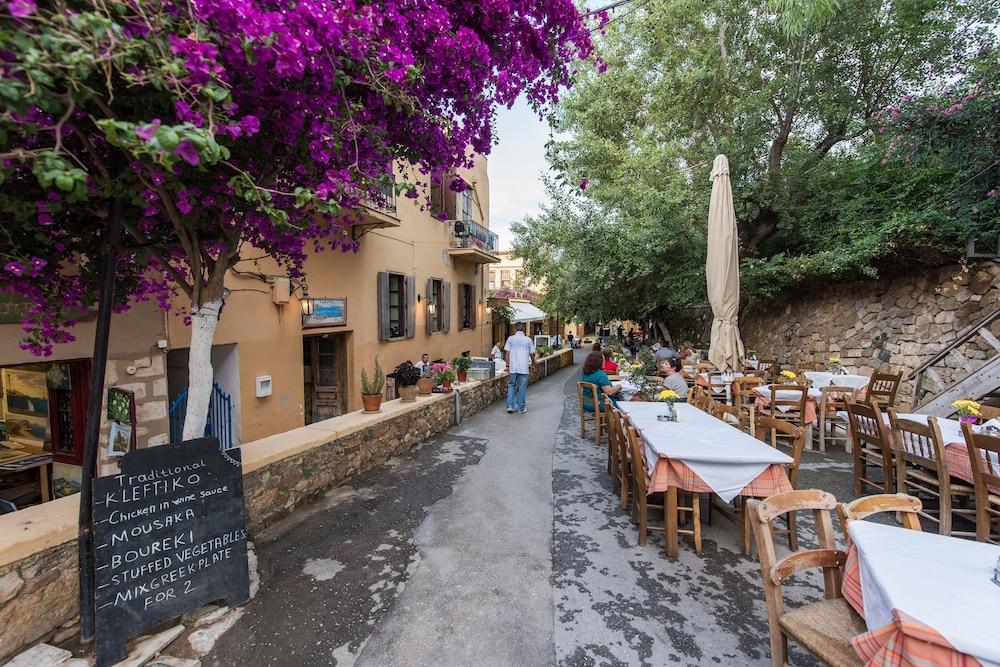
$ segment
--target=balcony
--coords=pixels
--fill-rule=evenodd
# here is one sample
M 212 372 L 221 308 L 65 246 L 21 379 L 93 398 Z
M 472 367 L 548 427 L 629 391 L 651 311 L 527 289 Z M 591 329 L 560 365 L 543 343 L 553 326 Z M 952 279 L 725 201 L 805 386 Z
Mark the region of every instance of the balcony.
M 361 220 L 352 225 L 352 236 L 355 241 L 373 229 L 399 227 L 401 223 L 397 213 L 394 183 L 376 186 L 377 192 L 362 201 L 359 208 Z
M 471 220 L 457 220 L 452 223 L 452 234 L 448 254 L 457 260 L 461 260 L 476 264 L 483 264 L 498 263 L 501 259 L 497 256 L 498 250 L 498 236 L 483 226 Z

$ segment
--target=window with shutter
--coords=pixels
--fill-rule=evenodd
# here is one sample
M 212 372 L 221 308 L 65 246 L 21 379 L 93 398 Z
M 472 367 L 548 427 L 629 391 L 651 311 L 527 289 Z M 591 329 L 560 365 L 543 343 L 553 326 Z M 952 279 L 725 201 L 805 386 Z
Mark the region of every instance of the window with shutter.
M 377 275 L 377 293 L 379 341 L 390 341 L 389 289 L 389 272 L 379 272 Z
M 428 279 L 425 295 L 425 306 L 426 332 L 429 334 L 436 332 L 436 317 L 435 292 L 435 283 L 438 282 L 433 279 Z
M 441 319 L 440 326 L 440 330 L 445 333 L 450 332 L 451 314 L 451 282 L 443 282 L 441 291 L 442 301 L 442 305 L 439 309 Z
M 413 338 L 415 334 L 415 276 L 406 276 L 405 280 L 406 290 L 406 314 L 405 337 L 409 338 Z

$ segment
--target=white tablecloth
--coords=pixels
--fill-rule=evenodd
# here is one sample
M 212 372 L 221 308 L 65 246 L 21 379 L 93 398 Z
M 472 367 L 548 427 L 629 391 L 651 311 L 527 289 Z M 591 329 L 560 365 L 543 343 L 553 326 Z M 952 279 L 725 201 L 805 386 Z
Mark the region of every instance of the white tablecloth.
M 733 374 L 731 379 L 725 382 L 726 386 L 727 385 L 731 384 L 732 380 L 736 378 L 744 377 L 744 373 L 737 372 Z M 709 381 L 710 375 L 721 375 L 721 373 L 716 373 L 712 374 L 706 373 L 701 373 L 700 376 L 707 384 Z
M 614 384 L 618 384 L 621 388 L 621 399 L 626 401 L 632 398 L 638 391 L 638 387 L 630 380 L 626 379 L 622 379 L 622 380 Z
M 1000 554 L 1000 546 L 906 529 L 867 521 L 854 521 L 849 524 L 850 537 L 858 552 L 866 624 L 871 632 L 892 623 L 892 609 L 898 609 L 941 634 L 955 649 L 979 659 L 984 665 L 1000 665 L 1000 587 L 989 581 Z
M 862 375 L 837 375 L 829 372 L 815 371 L 804 371 L 805 376 L 813 381 L 813 387 L 818 388 L 828 386 L 849 387 L 855 389 L 860 389 L 865 387 L 870 383 L 870 378 Z
M 776 397 L 781 400 L 794 400 L 798 398 L 797 392 L 790 390 L 780 390 L 776 392 Z M 771 396 L 771 385 L 762 385 L 753 389 L 761 397 L 770 400 Z M 818 389 L 810 388 L 807 391 L 808 398 L 818 399 L 821 397 L 821 393 Z M 780 412 L 787 412 L 792 409 L 792 406 L 786 405 L 779 405 L 778 408 Z
M 726 502 L 731 500 L 770 465 L 792 463 L 791 457 L 759 440 L 687 404 L 679 403 L 675 405 L 679 422 L 659 422 L 657 416 L 666 412 L 663 403 L 633 402 L 620 404 L 620 408 L 641 432 L 645 442 L 645 453 L 648 467 L 652 471 L 660 456 L 681 461 L 693 471 Z

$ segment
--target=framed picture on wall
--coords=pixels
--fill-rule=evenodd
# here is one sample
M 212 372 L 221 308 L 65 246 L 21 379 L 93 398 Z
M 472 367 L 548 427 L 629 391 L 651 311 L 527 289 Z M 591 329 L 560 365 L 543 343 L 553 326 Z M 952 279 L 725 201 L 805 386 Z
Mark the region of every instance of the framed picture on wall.
M 347 326 L 346 311 L 346 298 L 316 298 L 313 302 L 313 314 L 303 316 L 303 327 L 343 326 Z
M 6 407 L 6 413 L 32 417 L 48 418 L 49 414 L 48 390 L 45 372 L 14 369 L 3 369 L 3 384 L 5 389 Z
M 136 415 L 135 398 L 132 392 L 111 386 L 108 390 L 107 403 L 107 418 L 111 424 L 109 436 L 108 456 L 122 456 L 130 450 L 136 448 L 136 433 L 134 428 L 136 421 Z

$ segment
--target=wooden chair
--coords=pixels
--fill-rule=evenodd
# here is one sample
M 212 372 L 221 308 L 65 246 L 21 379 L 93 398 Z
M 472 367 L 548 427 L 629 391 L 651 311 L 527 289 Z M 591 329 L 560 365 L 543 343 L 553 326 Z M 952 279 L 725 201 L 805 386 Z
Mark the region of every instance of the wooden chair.
M 586 437 L 586 425 L 588 421 L 593 422 L 595 435 L 595 446 L 600 446 L 602 434 L 607 422 L 607 407 L 603 395 L 596 384 L 580 381 L 578 385 L 578 392 L 580 416 L 580 438 Z M 585 410 L 585 401 L 590 401 L 594 408 L 592 411 Z
M 880 494 L 858 498 L 848 503 L 839 502 L 836 507 L 845 541 L 849 540 L 847 525 L 849 521 L 862 520 L 872 515 L 889 512 L 896 513 L 905 528 L 919 531 L 923 530 L 918 519 L 922 509 L 922 503 L 917 497 L 899 493 L 897 494 Z
M 819 451 L 826 452 L 826 441 L 841 441 L 845 443 L 845 450 L 849 441 L 848 424 L 838 416 L 838 412 L 847 411 L 847 399 L 856 400 L 857 390 L 850 387 L 827 386 L 820 388 L 821 395 L 817 402 L 818 440 Z M 837 428 L 842 429 L 842 435 L 837 435 Z
M 808 397 L 808 388 L 801 385 L 791 384 L 770 385 L 770 400 L 767 415 L 773 418 L 788 422 L 795 426 L 805 429 L 805 414 Z M 777 434 L 772 433 L 772 446 L 776 446 L 776 440 Z M 779 392 L 783 393 L 786 397 L 779 398 Z
M 994 419 L 1000 417 L 1000 407 L 998 407 L 987 405 L 980 405 L 980 411 L 982 419 L 986 421 Z
M 789 444 L 789 453 L 793 461 L 785 466 L 789 481 L 793 489 L 797 488 L 801 461 L 806 442 L 806 429 L 791 424 L 785 421 L 766 416 L 762 416 L 756 420 L 754 433 L 755 437 L 765 442 L 769 440 L 776 441 L 775 431 L 783 435 Z M 787 528 L 781 531 L 772 529 L 772 534 L 787 534 L 788 538 L 789 548 L 794 551 L 798 548 L 795 512 L 791 512 L 786 516 Z M 745 555 L 749 555 L 750 539 L 749 534 L 750 530 L 748 517 L 744 507 L 743 545 Z
M 888 408 L 896 469 L 896 486 L 899 493 L 906 493 L 912 491 L 917 495 L 928 495 L 938 500 L 938 511 L 922 510 L 919 515 L 939 524 L 939 533 L 943 535 L 972 535 L 975 533 L 953 531 L 953 513 L 972 514 L 971 510 L 964 510 L 952 507 L 955 496 L 970 498 L 974 495 L 974 487 L 952 482 L 945 453 L 945 446 L 936 417 L 928 415 L 926 424 L 899 417 L 895 408 Z
M 708 374 L 709 388 L 710 394 L 712 399 L 719 401 L 723 403 L 728 403 L 729 398 L 729 394 L 727 390 L 727 383 L 723 381 L 721 373 L 714 372 Z
M 824 368 L 822 364 L 818 362 L 797 362 L 795 365 L 795 371 L 797 375 L 800 375 L 807 371 L 820 371 Z
M 863 402 L 871 404 L 876 401 L 881 405 L 883 409 L 890 407 L 894 407 L 897 393 L 902 377 L 902 372 L 895 374 L 875 372 L 871 375 L 870 380 Z
M 716 406 L 714 416 L 727 424 L 745 432 L 749 432 L 750 428 L 750 416 L 749 411 L 745 411 L 732 405 L 728 405 L 717 401 L 712 401 Z
M 766 383 L 763 377 L 757 376 L 746 376 L 735 378 L 731 386 L 733 405 L 742 409 L 750 405 L 755 405 L 756 400 L 754 391 L 754 387 L 762 386 Z
M 767 381 L 773 381 L 775 378 L 779 368 L 778 363 L 776 358 L 758 358 L 757 370 L 765 373 Z
M 710 399 L 707 389 L 700 385 L 695 385 L 689 390 L 688 397 L 688 402 L 700 410 L 705 411 L 707 410 Z
M 893 455 L 886 423 L 878 406 L 849 400 L 847 404 L 850 428 L 853 440 L 854 495 L 861 496 L 866 486 L 888 495 L 895 492 Z M 870 478 L 869 468 L 882 469 L 882 481 L 878 482 Z
M 846 561 L 847 553 L 836 548 L 831 516 L 837 500 L 830 494 L 819 490 L 796 490 L 772 496 L 763 500 L 752 499 L 748 503 L 748 511 L 760 559 L 764 592 L 767 604 L 772 666 L 783 667 L 788 664 L 788 639 L 792 640 L 826 664 L 839 667 L 863 664 L 852 647 L 851 639 L 867 630 L 865 622 L 843 598 L 841 591 L 841 569 Z M 771 525 L 774 519 L 789 512 L 812 511 L 815 521 L 818 545 L 817 549 L 795 551 L 778 562 L 775 553 Z M 826 599 L 798 606 L 790 611 L 785 610 L 781 584 L 795 573 L 812 568 L 822 568 Z
M 962 428 L 967 448 L 974 481 L 976 517 L 976 540 L 983 542 L 990 542 L 1000 544 L 1000 437 L 973 433 L 969 424 L 963 424 Z
M 609 417 L 609 428 L 613 434 L 612 438 L 615 444 L 612 455 L 612 491 L 618 491 L 622 509 L 627 508 L 633 483 L 632 479 L 630 447 L 625 434 L 625 417 L 617 408 L 611 407 Z
M 631 455 L 633 487 L 632 520 L 638 527 L 639 533 L 638 544 L 645 544 L 647 532 L 651 530 L 666 532 L 666 502 L 661 493 L 657 493 L 659 503 L 652 503 L 648 492 L 649 473 L 646 464 L 641 437 L 630 423 L 626 429 Z M 679 494 L 677 510 L 678 518 L 683 514 L 690 514 L 692 529 L 677 528 L 677 534 L 692 535 L 696 553 L 701 554 L 702 548 L 700 510 L 700 494 L 690 493 L 691 505 L 682 506 Z M 663 510 L 664 525 L 649 525 L 649 508 Z

